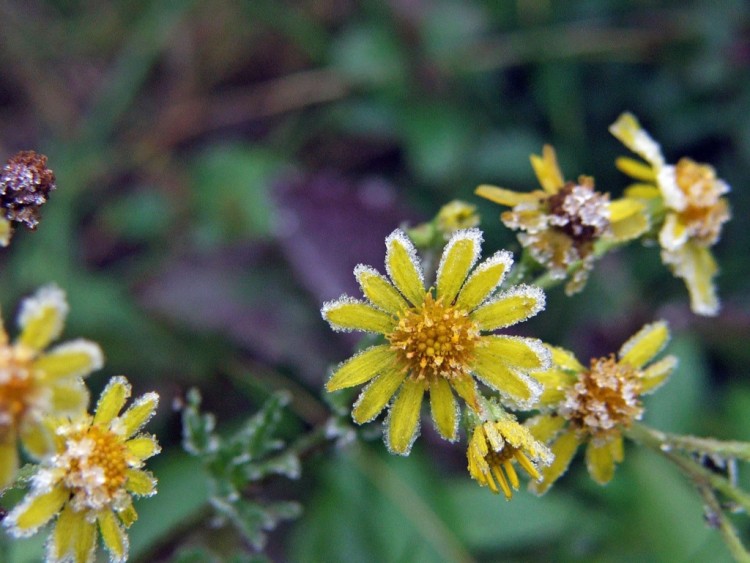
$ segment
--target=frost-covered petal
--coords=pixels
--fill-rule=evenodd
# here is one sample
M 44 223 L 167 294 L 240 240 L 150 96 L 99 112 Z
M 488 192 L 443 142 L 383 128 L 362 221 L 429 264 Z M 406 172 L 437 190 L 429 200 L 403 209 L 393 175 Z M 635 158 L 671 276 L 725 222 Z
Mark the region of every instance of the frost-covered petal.
M 124 501 L 123 506 L 119 506 L 117 510 L 117 515 L 125 527 L 128 528 L 138 519 L 138 515 L 134 508 L 131 496 L 126 496 Z
M 435 426 L 441 436 L 449 441 L 455 441 L 457 438 L 458 420 L 458 406 L 451 390 L 451 386 L 445 378 L 438 378 L 429 386 L 431 413 Z
M 636 118 L 631 114 L 626 112 L 620 115 L 618 119 L 609 127 L 609 131 L 627 147 L 655 167 L 661 167 L 664 163 L 664 159 L 659 145 L 641 126 Z
M 510 207 L 514 207 L 521 203 L 529 203 L 538 201 L 542 192 L 517 192 L 489 185 L 481 185 L 475 189 L 475 194 L 488 200 L 498 204 Z
M 13 482 L 19 465 L 19 461 L 15 434 L 11 431 L 7 431 L 9 435 L 4 436 L 0 444 L 0 492 Z
M 126 480 L 125 487 L 127 491 L 140 496 L 150 496 L 156 493 L 157 480 L 150 472 L 138 469 L 128 469 L 126 472 Z
M 644 326 L 633 336 L 626 341 L 621 348 L 618 354 L 621 363 L 625 363 L 637 368 L 641 368 L 658 354 L 665 346 L 669 339 L 669 330 L 666 321 L 658 321 Z
M 659 234 L 659 241 L 661 247 L 669 251 L 674 251 L 682 247 L 689 240 L 689 231 L 687 226 L 676 213 L 668 213 Z
M 503 396 L 522 408 L 531 407 L 540 395 L 542 388 L 540 384 L 526 375 L 512 369 L 500 362 L 483 348 L 478 348 L 476 352 L 476 359 L 471 369 L 482 382 L 501 393 Z
M 102 426 L 107 426 L 119 413 L 130 396 L 132 389 L 130 384 L 124 376 L 116 376 L 111 378 L 102 392 L 98 401 L 94 417 L 93 423 Z
M 547 370 L 530 372 L 530 376 L 537 381 L 544 387 L 539 399 L 540 405 L 555 405 L 563 400 L 567 389 L 574 385 L 575 377 L 569 371 L 556 367 Z
M 47 543 L 47 561 L 73 561 L 77 563 L 88 563 L 94 560 L 96 544 L 96 527 L 94 523 L 87 521 L 87 511 L 74 511 L 71 505 L 67 504 L 58 518 L 56 522 L 54 530 Z
M 376 376 L 386 371 L 390 371 L 395 367 L 396 356 L 388 344 L 371 347 L 359 353 L 340 365 L 326 384 L 326 390 L 333 391 L 354 386 L 367 382 Z
M 480 411 L 479 398 L 478 400 L 479 395 L 475 380 L 470 376 L 465 374 L 453 378 L 450 382 L 451 386 L 467 405 L 475 411 Z
M 42 526 L 58 514 L 70 495 L 69 491 L 65 488 L 58 486 L 45 493 L 28 495 L 23 502 L 15 507 L 2 523 L 10 530 L 12 534 L 18 537 L 24 537 L 32 535 Z
M 51 432 L 44 423 L 36 423 L 27 422 L 20 425 L 20 438 L 25 451 L 35 458 L 40 459 L 46 455 L 52 453 L 54 449 L 54 440 Z
M 678 365 L 678 361 L 676 357 L 672 356 L 667 356 L 661 360 L 652 364 L 642 372 L 641 379 L 641 394 L 647 394 L 653 392 L 664 383 Z
M 127 441 L 125 445 L 132 456 L 138 460 L 142 461 L 160 453 L 161 449 L 155 437 L 149 434 L 141 434 Z
M 608 207 L 610 215 L 610 226 L 612 237 L 615 241 L 623 242 L 637 238 L 647 231 L 651 225 L 643 203 L 634 199 L 624 198 L 610 202 Z
M 709 249 L 694 243 L 689 242 L 675 252 L 662 251 L 662 261 L 670 266 L 675 276 L 682 278 L 685 282 L 689 292 L 691 304 L 691 309 L 694 313 L 707 316 L 712 316 L 717 314 L 719 310 L 719 302 L 713 282 L 713 278 L 719 270 Z
M 424 282 L 420 264 L 415 247 L 403 231 L 397 229 L 386 238 L 386 268 L 389 276 L 398 290 L 414 305 L 420 305 L 425 297 Z
M 635 179 L 650 183 L 654 183 L 656 180 L 656 175 L 652 167 L 640 161 L 627 157 L 620 157 L 616 159 L 615 164 L 616 168 L 622 172 Z
M 545 307 L 545 293 L 539 288 L 534 286 L 520 285 L 506 291 L 474 311 L 470 316 L 473 321 L 477 323 L 480 330 L 490 331 L 510 326 L 527 319 L 535 315 Z
M 659 189 L 655 185 L 649 184 L 636 183 L 629 186 L 626 189 L 624 193 L 625 197 L 630 198 L 646 200 L 650 200 L 660 198 L 661 196 Z
M 417 436 L 419 427 L 419 418 L 422 401 L 425 389 L 423 382 L 409 378 L 405 380 L 397 397 L 390 409 L 386 424 L 387 429 L 386 436 L 386 444 L 390 452 L 402 455 L 408 455 Z
M 446 303 L 452 303 L 465 281 L 469 272 L 476 262 L 480 254 L 482 239 L 481 231 L 477 229 L 460 230 L 453 234 L 443 251 L 436 278 L 436 292 L 437 298 L 443 298 Z
M 399 368 L 391 368 L 380 375 L 371 382 L 361 393 L 354 405 L 352 412 L 353 419 L 356 423 L 361 424 L 368 422 L 374 419 L 390 401 L 407 375 L 407 371 Z
M 395 320 L 390 314 L 367 303 L 344 296 L 338 300 L 325 302 L 321 310 L 321 314 L 334 330 L 358 330 L 377 333 L 386 334 L 392 330 L 395 324 Z
M 601 445 L 597 445 L 594 441 L 589 442 L 586 451 L 586 463 L 588 471 L 593 480 L 602 485 L 606 484 L 613 478 L 616 463 L 621 462 L 623 458 L 623 443 L 621 435 L 617 435 L 615 438 Z
M 529 486 L 530 490 L 539 495 L 544 494 L 556 480 L 564 474 L 567 470 L 581 442 L 574 431 L 569 431 L 559 436 L 559 437 L 550 447 L 554 459 L 551 464 L 541 470 L 542 480 L 539 482 L 531 482 Z
M 57 346 L 34 361 L 33 365 L 34 369 L 42 371 L 47 380 L 59 378 L 85 376 L 102 367 L 103 363 L 103 353 L 97 344 L 86 340 L 80 339 Z
M 560 431 L 565 425 L 567 421 L 564 417 L 557 415 L 552 415 L 545 414 L 539 415 L 527 420 L 525 424 L 533 436 L 538 440 L 544 443 L 550 442 Z
M 101 533 L 104 544 L 110 554 L 110 561 L 113 563 L 122 563 L 127 560 L 129 543 L 128 537 L 117 518 L 111 510 L 105 510 L 98 513 L 97 518 L 99 529 Z
M 510 252 L 504 250 L 498 252 L 477 266 L 467 280 L 460 292 L 456 301 L 456 305 L 466 311 L 472 311 L 488 298 L 500 284 L 511 267 L 513 262 L 513 258 Z
M 586 368 L 578 361 L 573 353 L 560 347 L 548 346 L 549 349 L 552 355 L 552 363 L 555 365 L 567 370 L 578 372 L 584 371 Z
M 493 356 L 500 362 L 526 371 L 533 370 L 543 370 L 550 366 L 551 354 L 539 339 L 514 336 L 496 335 L 488 335 L 481 338 L 479 346 L 485 354 Z
M 132 436 L 146 424 L 155 413 L 158 406 L 159 398 L 158 394 L 154 392 L 150 392 L 143 395 L 136 400 L 119 419 L 118 427 L 122 429 L 124 438 L 126 439 Z
M 18 322 L 21 332 L 18 338 L 18 343 L 38 351 L 47 347 L 49 343 L 59 336 L 63 328 L 65 319 L 68 313 L 69 309 L 65 294 L 57 285 L 49 285 L 41 288 L 33 295 L 22 302 Z
M 531 155 L 530 159 L 532 166 L 539 181 L 545 191 L 549 194 L 556 194 L 565 183 L 564 179 L 557 161 L 556 154 L 552 146 L 544 144 L 542 156 Z
M 89 401 L 89 393 L 87 388 L 81 379 L 77 378 L 71 381 L 63 380 L 51 387 L 52 394 L 51 401 L 52 410 L 58 415 L 63 416 L 72 416 L 85 412 L 87 406 Z
M 366 298 L 375 306 L 389 313 L 394 315 L 398 313 L 409 306 L 405 299 L 387 279 L 373 268 L 360 264 L 355 267 L 354 274 Z

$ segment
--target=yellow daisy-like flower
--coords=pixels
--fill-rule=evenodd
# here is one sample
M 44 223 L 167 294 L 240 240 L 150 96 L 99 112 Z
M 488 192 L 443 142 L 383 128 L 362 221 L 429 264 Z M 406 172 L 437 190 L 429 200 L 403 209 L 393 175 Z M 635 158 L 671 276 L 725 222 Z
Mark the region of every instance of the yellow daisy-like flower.
M 676 357 L 668 356 L 657 362 L 647 365 L 665 346 L 670 336 L 666 322 L 660 321 L 645 326 L 622 346 L 616 358 L 612 356 L 592 359 L 588 370 L 569 352 L 560 348 L 552 348 L 553 368 L 532 374 L 545 386 L 539 402 L 544 413 L 530 419 L 527 423 L 533 435 L 543 442 L 551 442 L 551 450 L 555 457 L 554 462 L 542 471 L 543 481 L 530 485 L 537 493 L 542 494 L 565 472 L 579 446 L 587 442 L 586 460 L 589 473 L 597 483 L 606 484 L 613 476 L 616 464 L 623 460 L 622 429 L 627 428 L 643 414 L 643 408 L 640 397 L 653 391 L 665 382 L 678 363 Z
M 99 346 L 92 342 L 80 339 L 61 344 L 45 352 L 48 345 L 61 334 L 68 309 L 64 292 L 53 284 L 42 288 L 22 303 L 18 320 L 21 331 L 15 342 L 10 344 L 6 331 L 0 324 L 0 490 L 12 483 L 19 463 L 18 446 L 19 437 L 26 451 L 36 458 L 40 458 L 52 448 L 52 439 L 42 421 L 45 416 L 71 416 L 85 411 L 88 401 L 88 392 L 82 379 L 103 365 L 103 356 Z
M 125 531 L 138 517 L 132 503 L 132 496 L 150 496 L 156 493 L 156 478 L 142 468 L 146 459 L 161 451 L 155 437 L 138 432 L 153 415 L 158 404 L 158 394 L 147 393 L 135 401 L 122 415 L 118 416 L 131 393 L 131 386 L 123 376 L 112 378 L 102 393 L 93 416 L 84 414 L 74 419 L 48 421 L 55 429 L 55 455 L 45 459 L 32 481 L 32 489 L 28 496 L 8 514 L 2 524 L 16 537 L 31 536 L 57 515 L 57 520 L 47 545 L 47 562 L 71 561 L 81 563 L 93 561 L 96 548 L 97 526 L 112 561 L 123 562 L 128 557 L 128 537 Z
M 457 438 L 458 412 L 454 391 L 473 409 L 479 411 L 476 385 L 472 375 L 494 389 L 516 406 L 527 407 L 533 404 L 542 388 L 526 374 L 531 370 L 544 369 L 549 355 L 539 340 L 521 337 L 480 334 L 513 325 L 538 313 L 544 307 L 544 293 L 537 287 L 517 286 L 492 296 L 512 264 L 512 255 L 506 251 L 498 252 L 471 271 L 479 256 L 482 236 L 478 229 L 457 231 L 445 246 L 437 273 L 435 288 L 426 290 L 420 265 L 414 246 L 402 231 L 396 229 L 386 240 L 386 267 L 389 279 L 370 267 L 358 264 L 354 272 L 367 301 L 360 301 L 346 296 L 324 304 L 322 314 L 335 330 L 360 330 L 384 335 L 386 343 L 372 346 L 340 365 L 325 386 L 330 392 L 370 382 L 359 396 L 352 413 L 354 421 L 361 424 L 374 419 L 395 395 L 386 422 L 385 441 L 391 452 L 407 455 L 418 433 L 420 409 L 425 392 L 429 392 L 432 417 L 440 436 L 452 441 Z
M 638 237 L 648 229 L 649 224 L 644 205 L 635 199 L 625 198 L 610 202 L 608 195 L 595 191 L 593 178 L 581 175 L 577 182 L 566 182 L 559 167 L 554 149 L 545 144 L 542 156 L 532 155 L 531 162 L 537 177 L 543 189 L 527 193 L 522 193 L 484 184 L 476 189 L 476 194 L 496 203 L 511 207 L 510 211 L 502 213 L 501 219 L 508 228 L 521 231 L 518 236 L 519 241 L 537 262 L 546 268 L 553 279 L 565 279 L 571 272 L 572 276 L 566 287 L 566 294 L 571 295 L 583 289 L 595 259 L 594 244 L 603 238 L 616 242 L 624 242 Z M 576 269 L 572 273 L 570 269 L 575 265 Z
M 674 275 L 684 280 L 690 294 L 692 311 L 702 315 L 715 315 L 720 308 L 713 281 L 718 269 L 709 248 L 718 241 L 723 224 L 731 218 L 728 201 L 722 196 L 730 191 L 729 186 L 716 176 L 715 170 L 709 165 L 697 163 L 688 158 L 681 158 L 675 166 L 666 163 L 658 143 L 643 129 L 633 115 L 624 112 L 610 128 L 610 132 L 631 150 L 644 159 L 647 164 L 625 157 L 619 158 L 616 163 L 619 169 L 639 181 L 628 189 L 628 195 L 652 202 L 654 207 L 664 209 L 666 214 L 659 233 L 662 261 L 671 268 Z
M 515 418 L 507 413 L 500 419 L 479 424 L 474 428 L 467 452 L 468 468 L 471 476 L 482 486 L 486 486 L 497 495 L 501 489 L 507 500 L 512 499 L 512 490 L 519 490 L 519 479 L 512 462 L 516 462 L 535 480 L 542 480 L 536 464 L 549 465 L 553 459 L 552 453 L 545 445 L 536 440 L 528 429 L 517 422 Z

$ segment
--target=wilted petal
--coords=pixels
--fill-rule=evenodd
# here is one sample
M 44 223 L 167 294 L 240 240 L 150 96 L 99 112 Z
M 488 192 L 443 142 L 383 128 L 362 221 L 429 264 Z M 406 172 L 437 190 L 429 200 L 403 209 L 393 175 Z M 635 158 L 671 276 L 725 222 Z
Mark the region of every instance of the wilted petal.
M 678 250 L 673 252 L 662 251 L 662 261 L 670 266 L 674 274 L 684 280 L 689 291 L 692 311 L 698 314 L 708 316 L 716 315 L 719 310 L 719 302 L 712 279 L 719 270 L 709 248 L 689 242 Z
M 544 144 L 542 157 L 533 154 L 530 158 L 532 166 L 541 185 L 548 194 L 556 194 L 565 183 L 564 179 L 557 161 L 556 154 L 552 146 Z

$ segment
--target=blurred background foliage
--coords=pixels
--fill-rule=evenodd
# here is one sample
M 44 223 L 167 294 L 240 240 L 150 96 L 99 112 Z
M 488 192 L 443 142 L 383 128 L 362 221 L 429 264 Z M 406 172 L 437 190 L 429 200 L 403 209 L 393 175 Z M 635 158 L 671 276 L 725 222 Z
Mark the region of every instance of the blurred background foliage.
M 181 448 L 178 406 L 191 386 L 200 387 L 204 410 L 216 412 L 219 430 L 237 428 L 277 389 L 289 389 L 292 402 L 278 429 L 287 439 L 325 423 L 330 408 L 320 398 L 328 364 L 347 358 L 355 338 L 332 333 L 318 314 L 320 303 L 346 292 L 358 295 L 351 269 L 359 261 L 382 268 L 385 236 L 402 222 L 429 218 L 446 202 L 459 197 L 478 205 L 486 232 L 485 255 L 500 247 L 518 251 L 514 237 L 498 223 L 499 208 L 472 196 L 478 183 L 494 183 L 522 191 L 537 188 L 527 156 L 548 142 L 557 147 L 565 176 L 595 175 L 598 188 L 618 197 L 627 182 L 612 163 L 624 151 L 606 129 L 623 110 L 631 110 L 662 144 L 669 161 L 684 155 L 713 164 L 731 187 L 733 217 L 715 251 L 722 270 L 718 283 L 724 306 L 718 318 L 702 319 L 689 313 L 687 291 L 661 264 L 656 249 L 632 246 L 599 262 L 587 290 L 571 299 L 552 289 L 546 309 L 524 331 L 575 351 L 580 358 L 612 352 L 643 323 L 662 317 L 670 321 L 681 366 L 661 392 L 648 400 L 646 421 L 663 430 L 750 440 L 748 233 L 750 151 L 750 5 L 740 0 L 696 1 L 404 0 L 26 1 L 0 3 L 0 155 L 3 159 L 24 148 L 46 153 L 59 181 L 37 233 L 19 232 L 0 258 L 0 297 L 7 326 L 21 297 L 53 280 L 67 291 L 72 308 L 65 335 L 96 339 L 108 355 L 105 370 L 89 379 L 95 395 L 110 374 L 127 373 L 139 393 L 154 388 L 164 397 L 158 419 L 151 425 L 166 450 L 152 465 L 160 480 L 160 494 L 137 505 L 141 519 L 131 530 L 134 561 L 205 561 L 207 545 L 222 560 L 247 561 L 253 551 L 207 518 L 205 476 Z M 578 465 L 540 501 L 522 490 L 509 504 L 469 480 L 463 447 L 447 447 L 427 428 L 409 459 L 389 457 L 379 441 L 318 449 L 303 458 L 301 479 L 269 478 L 254 493 L 270 501 L 299 500 L 303 513 L 271 534 L 265 552 L 276 561 L 438 561 L 477 560 L 718 561 L 729 557 L 717 534 L 705 526 L 699 498 L 673 468 L 650 452 L 630 449 L 611 486 L 597 488 Z M 12 544 L 12 561 L 38 561 L 41 538 Z M 736 522 L 750 541 L 750 520 L 741 515 Z

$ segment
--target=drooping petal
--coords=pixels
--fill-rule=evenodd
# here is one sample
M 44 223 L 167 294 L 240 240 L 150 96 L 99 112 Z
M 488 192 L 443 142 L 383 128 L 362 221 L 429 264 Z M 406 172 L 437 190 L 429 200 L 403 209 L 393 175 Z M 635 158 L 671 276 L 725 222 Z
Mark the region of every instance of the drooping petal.
M 675 251 L 682 247 L 689 239 L 689 232 L 687 226 L 676 213 L 668 213 L 659 234 L 659 240 L 661 247 L 669 251 Z
M 390 314 L 367 303 L 344 296 L 338 300 L 325 302 L 321 310 L 321 314 L 334 330 L 340 331 L 357 330 L 385 334 L 391 331 L 395 324 L 395 319 Z
M 159 398 L 158 394 L 154 392 L 149 392 L 138 398 L 127 410 L 120 418 L 118 427 L 122 430 L 124 439 L 126 439 L 132 436 L 145 425 L 154 414 L 158 406 Z
M 623 457 L 623 449 L 622 436 L 618 436 L 602 445 L 596 445 L 592 440 L 588 445 L 586 449 L 586 463 L 588 471 L 594 481 L 602 485 L 606 484 L 613 478 L 616 463 L 622 461 Z
M 127 491 L 140 496 L 150 496 L 156 493 L 157 480 L 155 478 L 150 472 L 138 469 L 128 469 L 126 472 L 126 480 L 125 487 Z
M 647 394 L 652 392 L 659 388 L 667 379 L 677 366 L 678 362 L 677 358 L 673 356 L 667 356 L 661 360 L 652 364 L 642 372 L 641 380 L 641 394 Z
M 409 378 L 405 380 L 397 397 L 390 409 L 386 424 L 387 429 L 386 436 L 386 444 L 390 452 L 402 455 L 408 455 L 417 436 L 419 427 L 419 418 L 422 401 L 425 389 L 423 382 Z
M 105 510 L 98 513 L 97 520 L 104 544 L 110 554 L 110 560 L 114 563 L 122 563 L 127 560 L 129 543 L 127 535 L 111 510 Z
M 66 488 L 58 486 L 45 493 L 28 495 L 23 502 L 15 507 L 8 515 L 3 523 L 16 537 L 26 537 L 31 535 L 55 516 L 60 511 L 70 494 Z
M 558 164 L 555 151 L 551 145 L 544 145 L 542 156 L 532 155 L 530 158 L 532 166 L 539 181 L 545 191 L 549 194 L 555 194 L 564 186 L 565 182 Z
M 352 416 L 354 421 L 359 424 L 363 424 L 372 420 L 378 415 L 391 399 L 407 375 L 407 371 L 403 369 L 396 368 L 385 371 L 375 379 L 364 389 L 355 403 L 352 412 Z
M 640 161 L 627 157 L 618 157 L 615 161 L 615 165 L 618 170 L 637 180 L 640 180 L 649 183 L 656 183 L 656 175 L 652 167 L 647 165 Z
M 662 261 L 670 266 L 674 274 L 684 280 L 689 292 L 692 311 L 697 314 L 708 316 L 716 315 L 719 310 L 719 302 L 713 282 L 713 278 L 719 269 L 709 249 L 689 241 L 681 248 L 674 252 L 662 251 Z
M 117 416 L 130 396 L 132 389 L 130 384 L 124 376 L 116 376 L 111 378 L 102 392 L 98 401 L 94 417 L 93 423 L 97 425 L 106 426 Z
M 510 368 L 506 365 L 497 361 L 495 357 L 487 353 L 484 349 L 480 348 L 476 350 L 476 357 L 472 369 L 478 378 L 485 384 L 501 393 L 504 398 L 508 399 L 520 408 L 532 407 L 543 389 L 540 384 L 526 375 Z
M 386 278 L 371 267 L 360 264 L 354 268 L 354 274 L 361 288 L 363 293 L 372 304 L 389 313 L 395 315 L 409 306 L 404 298 Z
M 64 292 L 55 285 L 49 285 L 41 288 L 32 296 L 23 301 L 19 315 L 18 322 L 21 332 L 18 338 L 18 343 L 38 351 L 47 347 L 49 343 L 58 337 L 62 330 L 69 309 Z
M 425 297 L 424 281 L 419 260 L 415 249 L 411 241 L 401 230 L 397 229 L 386 238 L 386 268 L 389 276 L 398 290 L 415 306 L 421 305 Z
M 456 301 L 456 305 L 466 311 L 472 311 L 489 297 L 500 284 L 513 263 L 513 257 L 509 251 L 504 250 L 497 252 L 478 266 L 471 274 L 461 290 Z
M 636 368 L 641 368 L 658 354 L 665 346 L 669 339 L 669 330 L 666 321 L 659 321 L 646 325 L 624 343 L 618 354 L 620 361 Z
M 531 482 L 529 486 L 530 490 L 539 495 L 544 494 L 556 480 L 565 473 L 581 442 L 576 435 L 574 431 L 568 431 L 560 436 L 550 447 L 554 458 L 551 464 L 541 470 L 542 477 L 542 481 Z
M 18 469 L 19 463 L 16 439 L 15 433 L 8 431 L 0 443 L 0 491 L 3 491 L 6 487 L 12 483 L 15 478 Z
M 397 358 L 389 345 L 385 344 L 371 347 L 359 353 L 340 365 L 326 384 L 326 388 L 329 392 L 362 384 L 382 373 L 393 370 Z
M 536 439 L 544 443 L 551 441 L 565 425 L 566 419 L 561 416 L 555 416 L 544 414 L 533 417 L 525 422 L 531 433 Z
M 541 192 L 531 192 L 529 193 L 517 192 L 489 185 L 481 185 L 475 189 L 475 194 L 488 200 L 498 204 L 510 207 L 514 207 L 520 203 L 529 202 L 535 202 L 539 200 Z
M 527 319 L 535 315 L 545 307 L 545 293 L 539 288 L 534 286 L 520 285 L 511 288 L 477 309 L 469 317 L 476 322 L 480 330 L 490 331 L 510 326 Z
M 72 560 L 77 563 L 82 562 L 88 562 L 93 560 L 96 546 L 96 526 L 86 520 L 87 511 L 74 511 L 71 505 L 67 504 L 58 518 L 56 522 L 54 530 L 50 539 L 47 543 L 47 561 L 54 561 Z
M 439 377 L 431 383 L 429 388 L 431 412 L 435 426 L 441 436 L 447 440 L 452 442 L 457 439 L 458 419 L 458 406 L 451 390 L 451 386 L 446 379 Z
M 550 364 L 551 353 L 538 339 L 513 336 L 489 335 L 481 338 L 479 345 L 484 353 L 495 357 L 500 362 L 525 370 L 545 370 Z
M 87 340 L 79 339 L 58 346 L 36 359 L 33 363 L 33 368 L 44 373 L 44 377 L 49 380 L 65 377 L 72 377 L 85 376 L 102 367 L 103 363 L 103 355 L 100 347 L 96 344 Z
M 147 434 L 143 434 L 135 437 L 125 443 L 129 453 L 135 458 L 142 461 L 160 453 L 161 449 L 155 437 Z
M 436 292 L 437 298 L 443 298 L 446 304 L 452 303 L 465 281 L 469 272 L 478 258 L 481 250 L 482 234 L 478 229 L 469 229 L 455 232 L 444 249 L 437 272 L 436 283 Z

